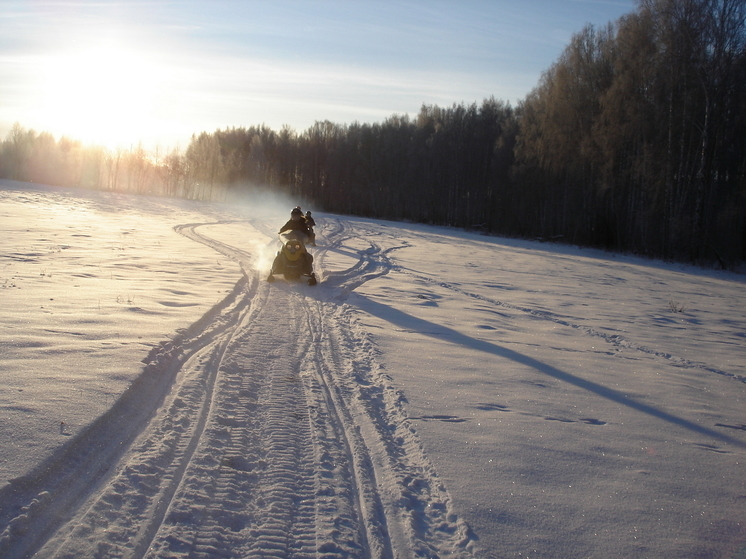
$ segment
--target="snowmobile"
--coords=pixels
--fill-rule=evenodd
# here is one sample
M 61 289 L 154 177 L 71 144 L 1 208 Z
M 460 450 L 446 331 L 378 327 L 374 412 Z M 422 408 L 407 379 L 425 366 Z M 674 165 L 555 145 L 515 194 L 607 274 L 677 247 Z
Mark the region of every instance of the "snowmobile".
M 290 280 L 297 281 L 303 276 L 308 278 L 307 283 L 312 286 L 318 282 L 312 267 L 313 256 L 307 252 L 305 244 L 309 240 L 305 234 L 299 231 L 288 230 L 280 234 L 280 239 L 283 244 L 282 248 L 277 254 L 273 262 L 267 281 L 273 283 L 275 274 L 283 274 L 286 280 Z

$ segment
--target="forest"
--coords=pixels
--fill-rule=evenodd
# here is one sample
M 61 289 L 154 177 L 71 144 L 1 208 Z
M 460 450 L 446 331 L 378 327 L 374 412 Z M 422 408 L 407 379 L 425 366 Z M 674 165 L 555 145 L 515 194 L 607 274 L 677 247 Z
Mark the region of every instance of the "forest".
M 491 234 L 561 242 L 733 269 L 746 262 L 746 0 L 640 0 L 635 11 L 600 29 L 589 25 L 574 35 L 557 61 L 544 72 L 535 88 L 516 107 L 494 98 L 446 107 L 423 105 L 417 115 L 394 115 L 379 123 L 338 124 L 321 120 L 302 133 L 285 126 L 279 132 L 261 125 L 195 133 L 185 151 L 149 152 L 142 148 L 110 150 L 14 125 L 0 146 L 0 178 L 49 184 L 208 200 L 224 200 L 258 189 L 286 195 L 318 211 L 459 227 Z

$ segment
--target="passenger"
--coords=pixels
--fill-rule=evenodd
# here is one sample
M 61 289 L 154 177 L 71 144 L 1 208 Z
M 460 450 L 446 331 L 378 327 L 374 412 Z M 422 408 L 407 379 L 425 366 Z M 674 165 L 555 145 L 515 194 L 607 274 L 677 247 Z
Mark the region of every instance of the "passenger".
M 310 211 L 307 211 L 305 215 L 305 219 L 307 226 L 309 230 L 309 244 L 316 247 L 315 237 L 315 233 L 313 228 L 316 224 L 312 216 Z

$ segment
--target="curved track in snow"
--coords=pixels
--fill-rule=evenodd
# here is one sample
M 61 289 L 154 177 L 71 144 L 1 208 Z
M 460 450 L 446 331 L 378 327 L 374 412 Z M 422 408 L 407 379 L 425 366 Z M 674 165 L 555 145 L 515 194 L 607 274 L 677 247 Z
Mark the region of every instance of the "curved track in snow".
M 473 535 L 452 511 L 450 497 L 425 455 L 402 407 L 403 398 L 377 366 L 374 349 L 343 300 L 352 289 L 392 269 L 386 254 L 397 247 L 385 249 L 371 241 L 353 266 L 343 271 L 325 272 L 325 254 L 358 234 L 345 221 L 329 220 L 316 229 L 324 245 L 315 250 L 316 268 L 323 282 L 316 287 L 280 282 L 269 286 L 252 269 L 254 254 L 216 240 L 201 231 L 203 223 L 178 226 L 176 231 L 239 262 L 244 273 L 233 292 L 206 316 L 153 354 L 142 376 L 113 409 L 88 429 L 63 457 L 57 457 L 45 473 L 30 477 L 13 498 L 27 504 L 0 537 L 0 554 L 4 557 L 150 557 L 349 558 L 379 559 L 471 556 Z

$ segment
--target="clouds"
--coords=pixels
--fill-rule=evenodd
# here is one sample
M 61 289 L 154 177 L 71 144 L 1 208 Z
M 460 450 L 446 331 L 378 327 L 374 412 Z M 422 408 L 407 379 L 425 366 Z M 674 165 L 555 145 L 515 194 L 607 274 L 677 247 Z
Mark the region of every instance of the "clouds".
M 93 141 L 89 126 L 78 125 L 81 106 L 122 107 L 117 118 L 109 118 L 109 140 L 130 144 L 138 140 L 185 145 L 191 133 L 225 127 L 264 124 L 277 129 L 285 123 L 301 131 L 321 119 L 340 123 L 380 121 L 394 113 L 416 113 L 422 104 L 472 103 L 491 96 L 514 103 L 525 96 L 564 47 L 563 38 L 582 28 L 586 17 L 606 22 L 632 9 L 632 1 L 613 3 L 528 0 L 520 5 L 508 1 L 420 2 L 314 0 L 310 1 L 278 0 L 272 3 L 248 1 L 100 2 L 5 2 L 0 10 L 0 18 L 15 22 L 0 40 L 0 135 L 16 120 L 23 125 Z M 81 79 L 79 69 L 90 61 L 99 81 Z M 102 51 L 120 67 L 117 75 L 104 60 L 95 61 Z M 64 96 L 77 87 L 80 94 Z

